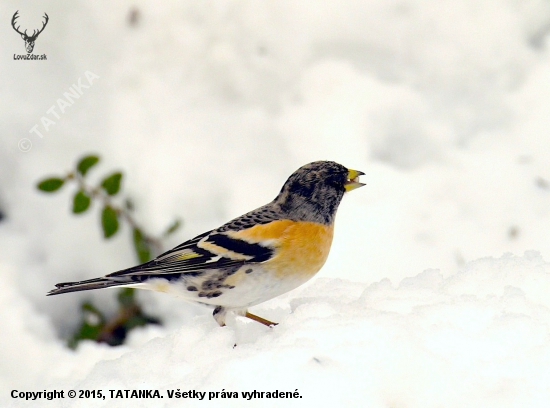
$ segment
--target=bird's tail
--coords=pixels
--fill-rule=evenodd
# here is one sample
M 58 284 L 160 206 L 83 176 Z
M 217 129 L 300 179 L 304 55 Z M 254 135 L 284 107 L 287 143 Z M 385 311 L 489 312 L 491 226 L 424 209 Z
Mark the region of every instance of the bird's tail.
M 55 284 L 56 288 L 48 292 L 47 296 L 60 294 L 72 292 L 90 290 L 106 288 L 111 287 L 131 284 L 131 282 L 124 280 L 115 280 L 107 278 L 97 278 L 76 282 L 71 282 L 61 283 Z

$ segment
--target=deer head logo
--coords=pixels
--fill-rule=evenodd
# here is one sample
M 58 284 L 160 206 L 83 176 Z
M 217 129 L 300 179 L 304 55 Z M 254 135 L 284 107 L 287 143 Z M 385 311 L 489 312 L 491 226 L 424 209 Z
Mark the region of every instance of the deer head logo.
M 19 16 L 17 10 L 13 16 L 13 17 L 11 22 L 12 26 L 17 33 L 19 33 L 25 42 L 26 50 L 28 54 L 32 53 L 35 43 L 37 37 L 44 29 L 47 24 L 49 19 L 48 14 L 44 13 L 45 20 L 41 29 L 39 30 L 33 30 L 33 35 L 27 35 L 27 30 L 24 32 L 19 31 L 20 26 L 15 27 L 16 20 Z

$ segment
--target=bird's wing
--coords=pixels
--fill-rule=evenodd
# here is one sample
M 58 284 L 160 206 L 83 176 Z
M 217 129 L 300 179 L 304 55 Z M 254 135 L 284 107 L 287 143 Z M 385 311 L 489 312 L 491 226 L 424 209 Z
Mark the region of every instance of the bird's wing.
M 130 278 L 136 282 L 154 276 L 161 275 L 166 278 L 177 278 L 181 275 L 194 276 L 201 274 L 207 270 L 217 270 L 238 267 L 248 263 L 265 262 L 273 256 L 275 249 L 272 245 L 264 245 L 260 243 L 256 243 L 230 236 L 233 231 L 220 232 L 216 231 L 209 231 L 190 240 L 164 253 L 150 262 L 134 267 L 109 274 L 105 277 L 113 279 L 119 278 L 124 279 Z
M 289 220 L 282 222 L 276 211 L 268 206 L 264 206 L 231 221 L 217 229 L 202 234 L 162 254 L 152 261 L 130 268 L 112 273 L 104 277 L 85 281 L 61 283 L 56 285 L 57 289 L 51 291 L 47 294 L 52 295 L 83 290 L 88 290 L 144 282 L 151 278 L 162 277 L 169 280 L 178 280 L 183 277 L 193 277 L 202 275 L 206 273 L 234 273 L 245 264 L 266 262 L 272 259 L 276 254 L 285 225 Z

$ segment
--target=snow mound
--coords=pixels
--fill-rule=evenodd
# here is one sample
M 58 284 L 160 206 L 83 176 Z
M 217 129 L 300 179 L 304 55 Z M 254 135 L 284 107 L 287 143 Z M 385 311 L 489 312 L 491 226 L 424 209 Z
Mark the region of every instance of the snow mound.
M 498 259 L 487 258 L 468 263 L 463 270 L 446 278 L 437 270 L 427 270 L 396 285 L 386 279 L 370 285 L 335 279 L 318 279 L 309 285 L 255 308 L 254 312 L 281 323 L 272 330 L 238 317 L 223 328 L 218 327 L 206 309 L 194 317 L 163 329 L 153 328 L 136 331 L 127 346 L 113 349 L 87 342 L 73 353 L 56 344 L 43 323 L 30 332 L 23 323 L 13 326 L 18 332 L 0 340 L 1 349 L 13 352 L 2 355 L 2 367 L 7 363 L 18 368 L 10 381 L 22 390 L 102 390 L 106 400 L 93 401 L 94 406 L 124 407 L 129 405 L 127 398 L 114 398 L 120 390 L 157 390 L 162 399 L 131 399 L 132 406 L 222 406 L 243 406 L 246 392 L 264 392 L 264 398 L 252 398 L 247 404 L 253 406 L 281 406 L 281 398 L 267 398 L 265 392 L 298 392 L 300 398 L 284 399 L 289 406 L 452 407 L 543 407 L 550 398 L 550 301 L 550 266 L 537 252 L 528 252 L 522 257 L 506 255 Z M 18 305 L 14 313 L 25 323 L 38 319 L 25 303 L 2 293 L 1 305 Z M 204 400 L 169 398 L 169 392 L 204 392 Z M 62 406 L 89 406 L 90 400 L 64 398 Z M 50 406 L 51 402 L 37 399 L 32 406 Z M 7 383 L 2 383 L 2 396 L 8 395 Z M 21 400 L 9 400 L 13 406 L 21 406 Z M 16 352 L 23 346 L 29 353 Z M 10 364 L 10 358 L 17 360 L 18 365 Z M 235 392 L 232 398 L 221 398 Z M 41 360 L 34 353 L 42 353 Z

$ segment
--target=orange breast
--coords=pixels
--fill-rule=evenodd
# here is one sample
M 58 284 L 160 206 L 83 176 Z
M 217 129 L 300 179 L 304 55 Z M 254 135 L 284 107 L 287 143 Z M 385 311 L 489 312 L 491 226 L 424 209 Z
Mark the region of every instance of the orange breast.
M 290 275 L 308 279 L 318 272 L 324 264 L 328 256 L 333 238 L 334 227 L 311 222 L 298 222 L 287 220 L 282 220 L 256 226 L 243 231 L 229 233 L 229 235 L 254 243 L 267 241 L 273 247 L 277 249 L 274 257 L 264 264 L 265 269 L 272 270 L 277 277 L 282 278 Z

